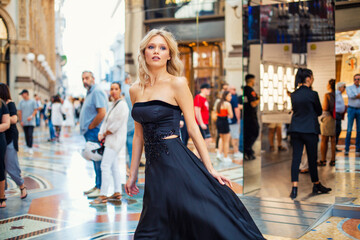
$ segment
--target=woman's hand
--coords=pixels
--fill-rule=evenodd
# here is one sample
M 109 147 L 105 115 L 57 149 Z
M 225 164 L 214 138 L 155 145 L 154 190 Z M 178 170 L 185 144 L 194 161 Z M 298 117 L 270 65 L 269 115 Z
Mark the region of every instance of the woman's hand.
M 100 143 L 104 138 L 105 136 L 102 134 L 98 134 L 98 139 Z
M 134 197 L 132 196 L 135 195 L 139 193 L 139 189 L 136 185 L 136 178 L 130 176 L 127 182 L 126 181 L 125 190 L 126 194 L 130 196 L 130 197 Z
M 212 176 L 219 181 L 220 184 L 225 185 L 225 184 L 230 187 L 233 187 L 231 181 L 227 178 L 218 173 L 216 170 L 212 170 L 210 171 L 209 171 Z

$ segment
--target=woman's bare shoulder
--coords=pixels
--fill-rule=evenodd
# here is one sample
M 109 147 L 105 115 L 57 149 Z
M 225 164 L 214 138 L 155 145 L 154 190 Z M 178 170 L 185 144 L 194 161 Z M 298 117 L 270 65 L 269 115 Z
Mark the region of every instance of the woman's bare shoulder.
M 180 87 L 181 88 L 187 86 L 188 86 L 188 82 L 186 78 L 182 76 L 173 76 L 171 82 L 173 87 L 177 89 Z
M 139 82 L 136 82 L 132 84 L 129 90 L 131 101 L 134 103 L 136 99 L 138 94 L 141 90 L 141 87 Z

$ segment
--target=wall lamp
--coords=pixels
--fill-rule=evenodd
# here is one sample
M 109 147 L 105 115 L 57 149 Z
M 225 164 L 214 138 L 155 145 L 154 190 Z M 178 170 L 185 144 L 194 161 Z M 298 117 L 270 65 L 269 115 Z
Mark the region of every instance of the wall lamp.
M 239 15 L 237 10 L 239 6 L 240 8 L 242 3 L 242 1 L 240 0 L 227 0 L 226 2 L 233 8 L 235 16 L 237 19 L 241 19 L 242 15 L 241 13 Z M 240 9 L 241 12 L 241 8 Z

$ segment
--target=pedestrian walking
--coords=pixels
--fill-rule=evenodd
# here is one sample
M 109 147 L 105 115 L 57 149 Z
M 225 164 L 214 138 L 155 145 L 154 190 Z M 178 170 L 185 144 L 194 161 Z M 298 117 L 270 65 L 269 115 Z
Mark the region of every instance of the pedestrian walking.
M 5 102 L 1 99 L 0 100 L 0 208 L 2 208 L 6 207 L 5 186 L 5 160 L 6 146 L 7 146 L 6 142 L 5 131 L 7 131 L 10 127 L 10 117 L 8 109 Z
M 130 74 L 126 72 L 125 76 L 125 80 L 122 89 L 122 93 L 124 94 L 126 103 L 127 103 L 129 110 L 129 114 L 127 122 L 127 132 L 126 145 L 127 151 L 129 158 L 129 162 L 128 166 L 130 169 L 131 164 L 132 154 L 132 146 L 133 142 L 134 130 L 135 126 L 134 125 L 134 121 L 131 115 L 132 107 L 129 90 L 131 86 L 132 83 Z
M 328 88 L 329 92 L 325 94 L 323 104 L 323 112 L 321 118 L 321 158 L 319 162 L 318 161 L 318 166 L 326 166 L 326 158 L 328 147 L 328 143 L 330 139 L 331 146 L 330 150 L 331 156 L 330 166 L 335 166 L 335 147 L 336 143 L 335 139 L 336 131 L 336 124 L 335 101 L 335 79 L 330 79 L 328 83 Z
M 233 117 L 231 118 L 229 128 L 230 126 L 231 144 L 233 148 L 233 158 L 238 159 L 242 158 L 242 154 L 240 152 L 238 148 L 239 144 L 240 126 L 240 111 L 238 99 L 238 96 L 236 92 L 236 88 L 233 86 L 229 86 L 228 88 L 231 94 L 231 101 L 230 101 L 233 113 Z
M 5 170 L 8 175 L 12 178 L 20 190 L 20 195 L 21 199 L 25 199 L 27 196 L 27 189 L 25 185 L 24 180 L 21 175 L 21 171 L 18 159 L 18 155 L 17 152 L 19 151 L 18 140 L 18 130 L 16 124 L 18 122 L 17 111 L 15 103 L 12 101 L 10 92 L 8 87 L 5 83 L 0 83 L 0 99 L 3 99 L 6 103 L 10 116 L 10 128 L 5 132 L 6 142 L 5 165 Z
M 89 141 L 99 143 L 98 136 L 99 131 L 103 120 L 105 116 L 108 102 L 106 93 L 98 86 L 95 83 L 95 79 L 93 73 L 90 71 L 84 71 L 82 74 L 82 79 L 83 85 L 87 90 L 87 94 L 85 100 L 81 109 L 80 118 L 80 132 L 84 137 L 86 141 Z M 83 193 L 89 197 L 97 198 L 100 194 L 101 182 L 101 161 L 93 161 L 95 174 L 95 186 L 92 188 Z
M 52 119 L 52 115 L 51 113 L 52 109 L 52 105 L 54 101 L 54 96 L 52 96 L 50 101 L 47 105 L 45 112 L 45 114 L 47 118 L 48 122 L 49 134 L 50 138 L 46 141 L 51 142 L 52 142 L 56 140 L 55 130 L 51 119 Z
M 73 103 L 72 98 L 71 96 L 67 96 L 64 101 L 62 105 L 62 111 L 65 116 L 65 119 L 63 123 L 64 129 L 65 127 L 65 132 L 66 134 L 70 134 L 71 133 L 71 129 L 75 126 L 75 116 L 74 118 L 75 111 Z
M 61 100 L 59 96 L 57 94 L 55 97 L 54 95 L 54 100 L 52 104 L 51 111 L 51 120 L 53 125 L 55 129 L 55 140 L 58 142 L 60 142 L 60 138 L 61 130 L 63 123 L 64 119 L 63 118 L 63 114 Z
M 24 89 L 19 95 L 21 95 L 23 99 L 23 100 L 20 101 L 18 111 L 18 115 L 20 122 L 20 123 L 23 128 L 25 135 L 25 139 L 27 148 L 25 148 L 28 153 L 33 154 L 33 133 L 35 125 L 35 117 L 37 113 L 38 109 L 38 107 L 35 101 L 36 100 L 30 99 L 30 98 L 28 90 Z
M 122 194 L 120 168 L 118 156 L 120 151 L 125 148 L 126 143 L 127 123 L 128 123 L 129 109 L 127 105 L 126 100 L 121 97 L 121 83 L 115 82 L 111 84 L 110 94 L 113 101 L 105 117 L 100 129 L 98 137 L 99 141 L 104 141 L 105 148 L 101 164 L 102 180 L 100 196 L 90 203 L 92 204 L 98 204 L 105 203 L 109 200 L 121 200 Z M 107 196 L 111 181 L 111 177 L 113 178 L 114 186 L 114 194 L 107 198 Z
M 345 155 L 348 155 L 349 153 L 350 146 L 351 134 L 353 127 L 354 119 L 356 122 L 356 141 L 355 145 L 356 149 L 356 153 L 360 153 L 360 74 L 355 74 L 353 79 L 354 83 L 354 84 L 346 88 L 346 90 L 348 97 L 348 110 L 347 108 L 348 117 L 347 132 L 345 142 Z
M 253 88 L 255 85 L 255 76 L 251 74 L 247 74 L 245 77 L 246 85 L 244 88 L 244 100 L 243 104 L 244 106 L 244 160 L 252 160 L 256 158 L 254 150 L 252 148 L 259 134 L 259 125 L 257 115 L 257 107 L 260 103 L 260 99 Z
M 346 84 L 342 82 L 338 82 L 340 83 L 337 83 L 336 98 L 335 97 L 336 101 L 335 107 L 336 109 L 336 146 L 338 143 L 339 137 L 342 130 L 341 127 L 341 122 L 344 118 L 346 112 L 346 108 L 342 94 L 345 90 L 346 88 Z M 340 150 L 336 148 L 336 151 L 340 151 Z
M 206 97 L 210 95 L 211 90 L 211 86 L 207 83 L 203 83 L 200 87 L 200 93 L 196 95 L 194 99 L 195 117 L 201 133 L 208 147 L 211 141 L 211 137 L 209 127 L 209 103 Z
M 289 196 L 293 199 L 297 198 L 298 188 L 299 169 L 300 165 L 304 146 L 306 147 L 309 168 L 311 179 L 313 183 L 313 194 L 322 193 L 328 193 L 332 189 L 323 186 L 320 182 L 318 176 L 317 162 L 318 144 L 318 136 L 320 133 L 320 126 L 317 118 L 322 114 L 322 110 L 318 93 L 312 90 L 312 85 L 314 81 L 312 70 L 299 68 L 296 75 L 295 82 L 295 91 L 291 95 L 291 100 L 293 111 L 289 131 L 291 135 L 291 140 L 293 148 L 293 154 L 291 170 L 292 191 Z
M 232 162 L 232 159 L 228 157 L 229 148 L 230 144 L 230 134 L 229 119 L 233 118 L 233 114 L 232 107 L 230 102 L 232 97 L 231 93 L 228 91 L 224 91 L 219 103 L 217 104 L 216 108 L 217 116 L 216 125 L 218 133 L 220 137 L 220 142 L 222 145 L 223 157 L 219 160 L 226 162 Z

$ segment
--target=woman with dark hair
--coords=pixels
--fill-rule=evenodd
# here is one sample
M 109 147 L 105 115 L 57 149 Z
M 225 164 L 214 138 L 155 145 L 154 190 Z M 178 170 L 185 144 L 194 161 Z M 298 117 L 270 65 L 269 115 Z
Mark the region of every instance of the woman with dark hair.
M 289 130 L 291 136 L 291 140 L 293 148 L 293 155 L 291 171 L 292 190 L 290 196 L 294 200 L 297 196 L 298 188 L 299 168 L 304 146 L 306 147 L 311 180 L 314 184 L 313 189 L 313 193 L 326 193 L 332 190 L 330 188 L 326 188 L 319 182 L 317 166 L 318 138 L 318 134 L 320 134 L 320 128 L 318 118 L 322 113 L 321 103 L 317 92 L 313 91 L 311 88 L 314 81 L 312 70 L 299 68 L 295 80 L 295 91 L 291 94 L 291 98 L 293 113 Z
M 8 109 L 5 102 L 3 101 L 1 97 L 0 98 L 0 208 L 2 208 L 6 207 L 5 188 L 5 164 L 6 142 L 5 131 L 9 130 L 10 124 L 10 117 Z
M 6 142 L 7 148 L 6 146 L 5 163 L 5 170 L 15 182 L 20 189 L 21 193 L 20 195 L 21 199 L 27 198 L 27 190 L 25 185 L 24 180 L 21 176 L 21 170 L 19 164 L 17 151 L 19 150 L 18 143 L 18 131 L 16 125 L 18 120 L 17 113 L 17 109 L 15 103 L 12 101 L 9 89 L 6 84 L 0 83 L 0 98 L 5 101 L 10 115 L 10 128 L 5 132 L 6 138 Z
M 232 162 L 232 161 L 228 156 L 230 140 L 230 131 L 228 118 L 232 118 L 233 117 L 233 113 L 232 108 L 230 103 L 232 95 L 229 91 L 224 91 L 219 102 L 217 103 L 216 108 L 217 117 L 216 124 L 217 130 L 220 137 L 219 141 L 222 146 L 222 147 L 218 149 L 222 149 L 224 156 L 218 159 L 225 162 Z
M 55 97 L 54 95 L 54 100 L 51 107 L 51 121 L 55 128 L 55 138 L 57 142 L 59 142 L 62 124 L 63 124 L 63 116 L 61 100 L 59 96 L 57 94 Z
M 318 166 L 326 166 L 326 156 L 328 148 L 328 142 L 330 137 L 331 147 L 331 157 L 330 166 L 335 166 L 335 150 L 336 144 L 335 140 L 336 132 L 335 130 L 336 126 L 335 100 L 335 79 L 330 79 L 328 83 L 328 88 L 329 92 L 325 94 L 323 104 L 323 113 L 321 119 L 321 159 L 318 163 Z
M 110 94 L 112 101 L 111 107 L 110 107 L 105 116 L 98 135 L 99 142 L 104 141 L 105 148 L 101 162 L 101 172 L 102 180 L 100 196 L 90 203 L 93 205 L 105 203 L 109 200 L 120 200 L 122 196 L 121 177 L 121 167 L 118 160 L 118 156 L 122 149 L 125 149 L 126 141 L 127 127 L 127 123 L 129 112 L 128 106 L 121 93 L 121 84 L 118 82 L 112 82 L 110 90 Z M 107 196 L 112 179 L 114 183 L 114 193 L 109 198 Z

